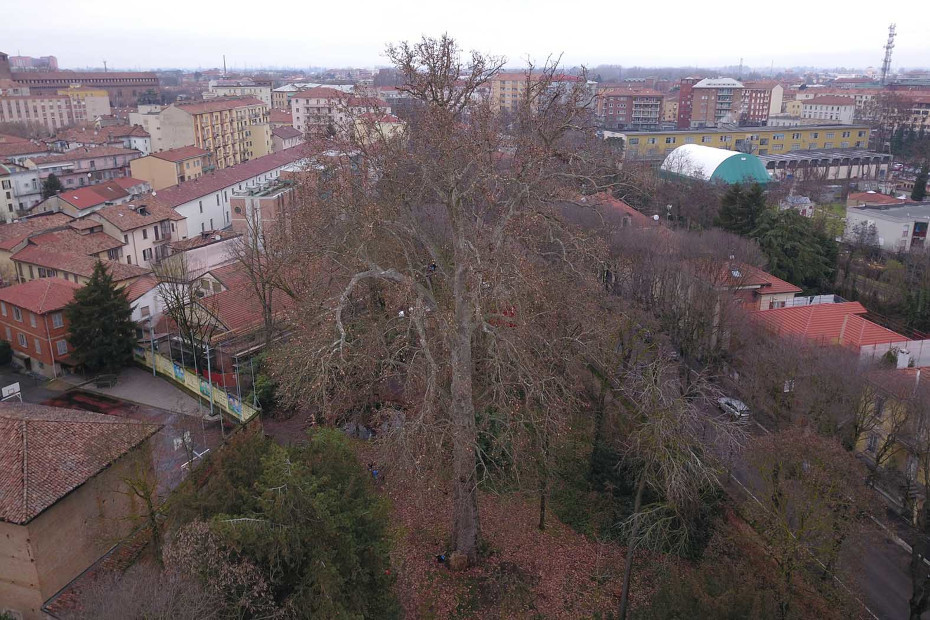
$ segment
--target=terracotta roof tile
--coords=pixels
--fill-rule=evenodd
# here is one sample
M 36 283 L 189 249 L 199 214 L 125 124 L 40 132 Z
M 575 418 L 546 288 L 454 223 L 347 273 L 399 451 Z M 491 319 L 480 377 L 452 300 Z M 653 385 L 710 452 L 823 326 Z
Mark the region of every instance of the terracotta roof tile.
M 83 234 L 70 227 L 61 231 L 47 232 L 29 237 L 29 243 L 63 252 L 72 252 L 92 256 L 111 249 L 115 249 L 124 246 L 123 241 L 115 238 L 103 232 Z
M 83 277 L 90 277 L 98 260 L 93 257 L 72 252 L 64 252 L 45 247 L 30 244 L 11 256 L 11 260 L 76 274 Z M 130 265 L 105 259 L 104 263 L 115 281 L 129 280 L 146 274 L 150 271 L 137 265 Z
M 32 158 L 33 163 L 37 165 L 41 164 L 63 162 L 111 156 L 141 154 L 138 150 L 112 146 L 100 146 L 89 148 L 80 148 L 64 153 L 41 157 Z
M 280 123 L 291 124 L 293 120 L 291 112 L 287 110 L 277 109 L 272 109 L 270 112 L 270 123 Z
M 167 187 L 157 192 L 157 199 L 158 203 L 172 208 L 232 186 L 277 168 L 300 160 L 304 154 L 304 149 L 300 145 L 271 154 L 260 157 L 216 171 L 178 185 Z M 142 196 L 139 201 L 147 200 L 151 202 L 157 200 L 150 195 Z
M 54 213 L 47 215 L 41 215 L 8 224 L 0 225 L 0 250 L 10 250 L 29 236 L 38 232 L 67 225 L 74 219 L 64 213 Z
M 26 142 L 0 143 L 0 159 L 28 155 L 37 155 L 52 152 L 47 144 L 28 141 Z
M 271 131 L 273 135 L 284 140 L 298 138 L 304 134 L 290 125 L 284 125 L 275 128 Z
M 0 300 L 38 314 L 43 314 L 59 310 L 63 308 L 72 301 L 75 290 L 79 289 L 81 285 L 59 278 L 40 278 L 0 289 Z
M 78 209 L 86 209 L 101 205 L 107 202 L 111 202 L 126 198 L 129 194 L 123 187 L 116 183 L 111 181 L 103 183 L 72 189 L 65 189 L 58 195 L 59 199 L 63 200 Z
M 156 432 L 159 426 L 91 412 L 20 403 L 0 403 L 0 520 L 20 524 L 25 524 L 104 469 L 111 463 Z
M 150 154 L 153 157 L 172 162 L 179 162 L 197 157 L 201 157 L 210 153 L 202 148 L 190 145 Z
M 852 106 L 856 104 L 853 98 L 849 97 L 833 96 L 825 95 L 812 98 L 812 99 L 802 101 L 802 105 L 822 105 L 845 106 Z
M 132 202 L 106 206 L 91 215 L 105 220 L 122 231 L 133 230 L 162 221 L 169 220 L 177 221 L 185 219 L 173 209 L 154 202 L 141 199 Z
M 211 99 L 200 102 L 180 103 L 174 104 L 176 107 L 192 114 L 210 113 L 256 105 L 267 106 L 263 101 L 254 97 L 242 97 L 240 98 L 219 98 Z
M 790 307 L 766 310 L 754 313 L 753 317 L 762 322 L 781 335 L 789 335 L 798 336 L 813 340 L 821 344 L 839 344 L 858 348 L 862 346 L 875 344 L 908 341 L 906 337 L 874 323 L 860 316 L 867 311 L 859 302 L 842 302 Z
M 158 285 L 158 281 L 156 277 L 152 275 L 144 275 L 131 283 L 124 289 L 128 299 L 131 303 L 136 300 L 149 291 Z

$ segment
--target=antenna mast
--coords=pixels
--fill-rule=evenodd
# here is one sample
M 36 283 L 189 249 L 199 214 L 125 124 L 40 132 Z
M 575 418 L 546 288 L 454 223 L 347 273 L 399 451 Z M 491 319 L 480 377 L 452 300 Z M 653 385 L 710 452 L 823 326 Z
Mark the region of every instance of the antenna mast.
M 885 85 L 890 70 L 892 54 L 894 47 L 894 40 L 896 36 L 896 24 L 892 23 L 889 27 L 888 32 L 888 38 L 885 46 L 884 47 L 885 53 L 881 70 L 881 85 Z

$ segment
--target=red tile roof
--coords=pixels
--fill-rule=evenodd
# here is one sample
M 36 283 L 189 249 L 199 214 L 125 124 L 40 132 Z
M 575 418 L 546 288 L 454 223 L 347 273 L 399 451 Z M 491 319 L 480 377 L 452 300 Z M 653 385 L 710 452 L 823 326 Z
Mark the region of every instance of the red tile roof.
M 194 146 L 184 146 L 178 148 L 152 153 L 151 156 L 160 159 L 171 162 L 179 162 L 197 157 L 201 157 L 210 153 L 202 148 Z
M 299 91 L 299 92 L 294 95 L 294 98 L 307 99 L 311 98 L 326 99 L 342 99 L 348 96 L 346 93 L 337 89 L 325 87 L 314 87 Z
M 108 222 L 122 231 L 128 231 L 133 230 L 167 220 L 177 221 L 185 219 L 173 209 L 154 202 L 139 199 L 133 202 L 106 206 L 96 211 L 93 215 Z
M 92 208 L 106 203 L 116 201 L 127 197 L 129 194 L 125 189 L 118 184 L 111 181 L 109 182 L 73 189 L 65 189 L 57 197 L 80 210 Z
M 54 213 L 47 215 L 41 215 L 8 224 L 0 225 L 0 250 L 10 250 L 31 235 L 44 230 L 65 226 L 74 219 L 64 213 Z
M 111 125 L 98 128 L 92 126 L 86 127 L 75 127 L 59 130 L 52 139 L 70 142 L 89 144 L 102 144 L 126 137 L 149 137 L 148 133 L 139 125 Z
M 284 140 L 298 138 L 304 134 L 292 126 L 285 125 L 274 128 L 271 134 Z
M 232 186 L 277 168 L 300 160 L 304 154 L 303 146 L 295 146 L 272 154 L 260 157 L 204 175 L 195 179 L 157 191 L 157 200 L 149 195 L 143 196 L 140 201 L 156 202 L 172 208 Z
M 0 289 L 0 301 L 11 304 L 38 314 L 44 314 L 62 309 L 72 301 L 75 290 L 80 289 L 81 285 L 59 278 L 40 278 Z
M 867 345 L 908 341 L 906 337 L 874 323 L 860 316 L 867 311 L 859 302 L 843 302 L 781 308 L 754 312 L 753 317 L 766 325 L 780 335 L 789 335 L 802 337 L 813 340 L 820 344 L 839 344 L 856 348 Z
M 199 114 L 216 112 L 250 106 L 257 105 L 268 106 L 262 101 L 254 97 L 242 97 L 238 98 L 218 98 L 206 100 L 201 102 L 179 103 L 173 104 L 178 108 L 183 110 L 191 114 Z
M 87 233 L 83 234 L 70 227 L 64 230 L 44 233 L 30 237 L 29 241 L 34 244 L 63 252 L 73 252 L 89 256 L 95 255 L 110 249 L 115 249 L 123 246 L 124 242 L 103 232 Z
M 131 283 L 124 289 L 126 293 L 128 300 L 132 302 L 138 299 L 143 295 L 158 285 L 158 281 L 156 277 L 152 275 L 144 275 Z
M 51 248 L 30 244 L 12 255 L 11 260 L 75 274 L 84 277 L 90 277 L 98 260 L 93 257 L 73 252 L 57 251 Z M 115 281 L 129 280 L 149 273 L 149 270 L 136 265 L 131 265 L 109 260 L 103 261 Z
M 857 193 L 852 193 L 848 195 L 847 202 L 851 202 L 856 204 L 865 206 L 878 205 L 902 205 L 907 203 L 908 199 L 901 199 L 888 195 L 875 192 L 861 192 Z
M 0 144 L 24 143 L 28 143 L 30 141 L 28 139 L 13 135 L 0 133 Z
M 807 100 L 802 101 L 803 105 L 823 105 L 846 106 L 854 106 L 855 102 L 853 98 L 848 97 L 832 96 L 827 95 L 823 96 L 820 96 Z
M 649 217 L 634 208 L 623 201 L 614 197 L 607 192 L 601 192 L 590 197 L 594 202 L 595 205 L 601 205 L 606 206 L 624 215 L 629 216 L 634 223 L 639 226 L 651 226 L 652 222 Z
M 156 432 L 159 426 L 103 414 L 31 404 L 0 402 L 0 520 L 12 523 L 25 524 L 104 469 L 111 463 Z
M 35 155 L 49 153 L 51 149 L 44 143 L 37 143 L 28 141 L 26 142 L 0 143 L 0 159 L 29 155 Z
M 802 291 L 802 288 L 780 279 L 762 270 L 751 265 L 741 263 L 738 267 L 740 273 L 739 277 L 733 276 L 731 269 L 727 268 L 728 273 L 727 277 L 733 280 L 734 285 L 741 288 L 758 287 L 757 294 L 764 295 L 790 293 L 798 293 Z
M 280 123 L 291 124 L 293 120 L 291 112 L 286 110 L 276 109 L 272 109 L 270 112 L 270 123 Z
M 123 155 L 141 154 L 139 150 L 112 146 L 100 146 L 88 148 L 86 147 L 76 149 L 68 152 L 49 156 L 32 158 L 32 160 L 36 165 L 50 163 L 64 162 L 103 157 Z
M 147 186 L 150 188 L 149 182 L 144 180 L 131 177 L 121 177 L 112 180 L 109 182 L 114 183 L 130 193 L 139 193 L 142 186 Z M 140 191 L 146 191 L 145 189 Z
M 65 70 L 64 71 L 46 72 L 14 72 L 13 77 L 15 82 L 25 82 L 31 80 L 39 80 L 44 81 L 61 80 L 65 81 L 78 80 L 109 80 L 117 78 L 132 78 L 145 79 L 149 81 L 153 80 L 157 80 L 157 74 L 153 72 L 84 72 Z
M 219 231 L 211 231 L 198 234 L 190 238 L 177 241 L 170 244 L 171 248 L 174 252 L 180 252 L 202 247 L 241 236 L 241 233 L 230 230 L 221 230 Z

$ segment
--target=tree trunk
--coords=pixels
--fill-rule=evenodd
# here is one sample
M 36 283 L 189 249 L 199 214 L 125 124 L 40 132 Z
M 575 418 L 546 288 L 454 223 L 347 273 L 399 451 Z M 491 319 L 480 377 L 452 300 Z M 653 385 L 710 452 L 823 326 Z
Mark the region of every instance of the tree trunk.
M 629 589 L 632 572 L 636 542 L 640 524 L 640 511 L 646 479 L 644 474 L 640 474 L 634 502 L 633 519 L 633 526 L 630 533 L 623 582 L 621 597 L 621 604 L 619 614 L 619 620 L 626 620 L 628 609 Z
M 589 465 L 588 479 L 593 480 L 603 443 L 603 433 L 605 418 L 605 404 L 606 382 L 596 371 L 593 371 L 594 376 L 599 380 L 601 385 L 594 413 L 594 428 L 591 453 Z
M 453 440 L 453 550 L 466 556 L 470 565 L 477 563 L 477 545 L 479 532 L 476 467 L 476 430 L 472 378 L 472 315 L 467 286 L 467 251 L 463 234 L 457 233 L 455 241 L 456 264 L 453 284 L 454 306 L 454 335 L 450 354 Z
M 547 505 L 549 474 L 549 442 L 548 429 L 543 434 L 543 442 L 539 476 L 539 484 L 538 488 L 539 496 L 539 515 L 538 530 L 545 530 L 545 522 Z

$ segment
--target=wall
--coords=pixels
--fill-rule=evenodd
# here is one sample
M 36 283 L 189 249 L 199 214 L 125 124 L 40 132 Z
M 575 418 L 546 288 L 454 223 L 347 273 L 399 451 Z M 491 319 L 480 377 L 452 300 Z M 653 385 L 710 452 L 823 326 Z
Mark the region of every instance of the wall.
M 153 109 L 142 106 L 139 113 L 130 113 L 129 118 L 130 124 L 139 125 L 149 133 L 152 153 L 195 144 L 193 120 L 190 114 L 173 106 L 169 106 L 156 113 Z
M 886 219 L 879 216 L 880 212 L 875 210 L 865 211 L 848 207 L 846 221 L 846 236 L 851 235 L 856 226 L 860 224 L 873 224 L 878 238 L 876 243 L 886 250 L 891 251 L 908 250 L 912 235 L 912 223 Z
M 33 313 L 25 309 L 21 309 L 21 321 L 15 320 L 12 304 L 2 302 L 0 306 L 0 337 L 9 341 L 13 350 L 29 357 L 32 361 L 32 371 L 54 378 L 59 372 L 55 361 L 59 356 L 56 348 L 58 340 L 66 340 L 68 329 L 63 310 L 43 315 Z M 62 327 L 55 329 L 52 316 L 58 312 L 62 313 Z M 21 332 L 26 338 L 26 347 L 20 345 L 18 336 Z M 39 352 L 35 347 L 38 339 Z M 33 318 L 37 325 L 31 326 Z
M 7 609 L 19 612 L 28 620 L 44 618 L 40 610 L 45 599 L 41 596 L 39 588 L 39 579 L 29 541 L 29 532 L 27 527 L 0 521 L 0 611 Z
M 40 514 L 28 524 L 43 600 L 47 600 L 97 560 L 132 530 L 144 508 L 139 499 L 125 492 L 126 487 L 123 479 L 129 477 L 153 476 L 150 450 L 146 441 L 121 457 L 115 462 Z
M 148 181 L 154 190 L 160 190 L 178 183 L 176 163 L 163 160 L 153 156 L 148 156 L 133 160 L 130 164 L 132 177 L 143 180 Z

